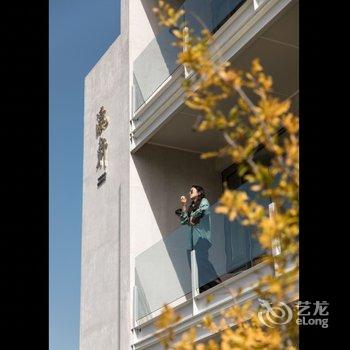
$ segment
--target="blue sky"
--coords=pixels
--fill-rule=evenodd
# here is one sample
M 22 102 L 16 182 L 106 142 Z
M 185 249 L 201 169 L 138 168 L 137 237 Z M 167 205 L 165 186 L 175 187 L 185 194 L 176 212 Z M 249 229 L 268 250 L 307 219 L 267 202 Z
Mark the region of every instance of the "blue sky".
M 83 132 L 83 86 L 84 78 L 94 65 L 120 33 L 120 0 L 50 0 L 49 55 L 49 89 L 49 216 L 50 223 L 49 268 L 49 315 L 50 350 L 77 350 L 79 346 L 80 280 L 82 180 Z

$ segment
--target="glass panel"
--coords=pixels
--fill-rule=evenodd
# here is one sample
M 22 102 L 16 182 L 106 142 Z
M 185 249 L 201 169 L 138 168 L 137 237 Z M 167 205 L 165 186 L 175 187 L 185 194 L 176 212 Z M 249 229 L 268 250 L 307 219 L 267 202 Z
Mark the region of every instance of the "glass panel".
M 201 292 L 214 286 L 224 280 L 229 278 L 243 270 L 249 268 L 254 264 L 254 260 L 268 253 L 260 245 L 254 234 L 254 229 L 251 227 L 244 226 L 237 220 L 230 222 L 224 215 L 214 214 L 217 203 L 210 207 L 211 211 L 210 217 L 211 221 L 211 243 L 204 239 L 198 241 L 195 247 L 197 261 L 199 285 Z M 254 198 L 267 209 L 270 201 L 266 199 L 258 199 L 256 192 L 249 191 L 249 184 L 245 183 L 236 190 L 243 190 L 247 192 L 250 198 Z
M 185 19 L 188 27 L 194 29 L 194 34 L 199 35 L 202 29 L 206 28 L 212 32 L 212 33 L 219 29 L 223 24 L 238 8 L 246 0 L 187 0 L 184 4 L 185 15 Z
M 135 265 L 136 283 L 138 294 L 137 319 L 138 319 L 162 307 L 164 303 L 169 303 L 191 292 L 190 248 L 191 250 L 190 237 L 188 230 L 188 226 L 181 226 L 164 239 L 160 241 L 136 257 Z
M 159 34 L 153 39 L 142 53 L 136 59 L 133 64 L 134 98 L 134 104 L 135 112 L 154 92 L 175 70 L 179 66 L 176 62 L 179 48 L 171 45 L 174 39 L 168 28 L 162 28 Z
M 168 28 L 162 28 L 158 35 L 152 40 L 144 50 L 136 59 L 133 64 L 134 102 L 134 111 L 140 108 L 143 104 L 170 75 L 175 71 L 178 66 L 176 62 L 179 49 L 170 44 L 175 41 Z M 198 35 L 203 27 L 207 27 L 210 31 L 214 32 L 230 17 L 245 0 L 186 0 L 182 6 L 186 10 L 185 20 L 190 28 L 194 29 L 194 33 Z

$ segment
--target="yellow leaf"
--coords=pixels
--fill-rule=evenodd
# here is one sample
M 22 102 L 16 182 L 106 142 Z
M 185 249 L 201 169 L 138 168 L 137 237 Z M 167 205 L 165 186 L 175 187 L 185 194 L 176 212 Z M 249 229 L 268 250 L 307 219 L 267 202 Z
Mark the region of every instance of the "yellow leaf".
M 255 74 L 263 70 L 263 67 L 261 66 L 259 58 L 255 58 L 252 62 L 252 65 L 251 70 L 253 74 Z

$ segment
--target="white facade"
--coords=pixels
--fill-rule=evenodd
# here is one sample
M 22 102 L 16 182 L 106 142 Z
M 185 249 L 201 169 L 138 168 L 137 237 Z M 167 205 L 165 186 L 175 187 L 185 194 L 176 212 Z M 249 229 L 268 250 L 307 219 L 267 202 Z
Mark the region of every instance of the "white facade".
M 184 106 L 181 82 L 184 78 L 184 69 L 175 63 L 167 33 L 159 27 L 152 11 L 155 0 L 121 0 L 121 33 L 85 79 L 83 214 L 80 350 L 161 349 L 153 324 L 163 303 L 171 303 L 184 318 L 174 330 L 178 337 L 191 326 L 199 322 L 201 315 L 209 310 L 217 317 L 220 309 L 239 301 L 232 298 L 230 289 L 245 288 L 241 298 L 254 298 L 252 284 L 256 278 L 255 272 L 274 273 L 273 267 L 262 262 L 231 276 L 227 269 L 239 266 L 248 243 L 253 256 L 252 243 L 238 240 L 228 246 L 228 233 L 241 228 L 228 226 L 223 217 L 213 217 L 213 227 L 217 235 L 209 252 L 209 259 L 218 273 L 226 276 L 225 281 L 209 290 L 215 295 L 214 303 L 207 305 L 205 301 L 206 292 L 197 294 L 193 260 L 186 260 L 186 229 L 180 226 L 174 212 L 179 206 L 179 198 L 194 184 L 200 184 L 207 190 L 209 202 L 214 205 L 222 190 L 222 171 L 231 165 L 229 159 L 202 160 L 198 157 L 202 151 L 214 150 L 223 145 L 224 141 L 219 133 L 211 132 L 201 134 L 190 131 L 197 115 Z M 187 11 L 198 9 L 198 16 L 203 15 L 207 24 L 215 29 L 215 40 L 212 49 L 213 57 L 232 61 L 235 66 L 246 69 L 254 57 L 259 57 L 266 71 L 273 76 L 276 96 L 293 98 L 294 108 L 298 110 L 298 0 L 245 0 L 236 11 L 232 6 L 236 1 L 214 0 L 171 0 L 172 4 L 184 6 Z M 101 134 L 108 142 L 106 169 L 96 169 L 98 142 L 95 132 L 96 116 L 102 105 L 107 110 L 108 126 Z M 211 336 L 199 328 L 199 340 Z M 98 186 L 98 178 L 106 172 L 105 182 Z

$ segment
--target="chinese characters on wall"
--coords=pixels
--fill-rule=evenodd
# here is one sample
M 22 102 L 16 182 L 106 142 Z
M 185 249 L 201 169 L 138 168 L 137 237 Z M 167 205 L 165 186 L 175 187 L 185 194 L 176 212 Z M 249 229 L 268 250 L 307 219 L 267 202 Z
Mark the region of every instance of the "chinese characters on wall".
M 98 138 L 97 160 L 96 170 L 97 170 L 101 169 L 106 170 L 107 164 L 107 152 L 108 144 L 106 138 L 105 138 L 101 136 L 103 132 L 107 129 L 108 125 L 108 119 L 106 115 L 106 111 L 103 105 L 100 109 L 99 113 L 97 115 L 96 134 L 96 138 Z

